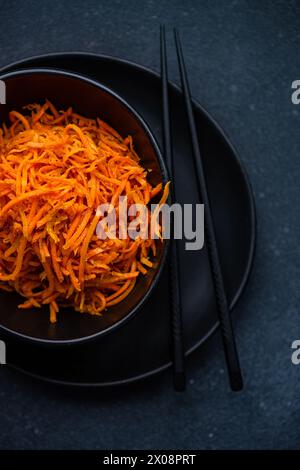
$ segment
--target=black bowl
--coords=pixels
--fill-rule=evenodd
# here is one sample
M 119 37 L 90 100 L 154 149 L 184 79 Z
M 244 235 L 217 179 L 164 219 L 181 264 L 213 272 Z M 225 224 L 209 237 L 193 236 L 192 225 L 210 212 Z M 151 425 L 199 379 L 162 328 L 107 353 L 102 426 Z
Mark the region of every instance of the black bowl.
M 123 136 L 131 135 L 137 152 L 140 156 L 143 167 L 150 169 L 149 180 L 153 185 L 167 182 L 167 172 L 158 146 L 148 126 L 132 107 L 118 95 L 111 90 L 97 82 L 77 74 L 54 69 L 28 69 L 8 73 L 0 75 L 0 79 L 6 83 L 6 105 L 0 105 L 0 126 L 7 121 L 9 112 L 13 109 L 21 111 L 23 106 L 31 103 L 44 102 L 46 98 L 53 102 L 59 109 L 65 109 L 72 106 L 75 111 L 87 117 L 93 118 L 100 117 L 114 128 Z M 50 324 L 49 319 L 48 307 L 25 310 L 19 310 L 18 306 L 24 299 L 16 293 L 8 293 L 0 291 L 1 310 L 0 315 L 0 328 L 21 339 L 37 342 L 48 345 L 68 345 L 96 338 L 120 326 L 135 315 L 150 295 L 159 279 L 166 257 L 168 243 L 164 242 L 159 248 L 155 260 L 158 267 L 150 270 L 146 276 L 140 276 L 133 291 L 119 304 L 111 307 L 100 317 L 79 313 L 69 308 L 61 309 L 57 324 Z

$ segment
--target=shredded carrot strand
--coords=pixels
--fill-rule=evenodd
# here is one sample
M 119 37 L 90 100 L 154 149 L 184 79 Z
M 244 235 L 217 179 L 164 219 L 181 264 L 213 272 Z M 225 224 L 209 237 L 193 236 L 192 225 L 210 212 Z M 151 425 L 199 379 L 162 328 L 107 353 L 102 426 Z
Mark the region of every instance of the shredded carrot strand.
M 167 200 L 169 187 L 160 183 L 153 187 L 147 179 L 148 173 L 141 165 L 131 135 L 123 139 L 118 132 L 100 119 L 91 119 L 75 114 L 71 107 L 65 111 L 59 111 L 47 100 L 43 105 L 33 104 L 24 107 L 24 112 L 10 111 L 10 126 L 3 124 L 0 134 L 0 289 L 8 291 L 15 290 L 26 299 L 18 306 L 23 309 L 39 308 L 43 305 L 49 305 L 51 323 L 56 323 L 60 306 L 72 306 L 75 310 L 99 316 L 107 308 L 117 304 L 126 298 L 134 288 L 139 277 L 155 267 L 156 244 L 161 240 L 130 239 L 129 235 L 120 238 L 100 240 L 95 233 L 100 218 L 97 209 L 100 204 L 105 203 L 117 208 L 119 196 L 125 196 L 129 205 L 135 203 L 147 205 L 152 198 L 162 193 L 159 206 Z M 149 209 L 149 220 L 152 215 Z

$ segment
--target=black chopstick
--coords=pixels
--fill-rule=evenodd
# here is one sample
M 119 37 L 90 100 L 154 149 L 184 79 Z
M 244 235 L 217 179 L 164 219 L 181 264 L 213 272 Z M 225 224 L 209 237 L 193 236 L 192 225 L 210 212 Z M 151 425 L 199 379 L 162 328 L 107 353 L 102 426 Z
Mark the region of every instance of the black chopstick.
M 181 81 L 185 102 L 189 128 L 192 144 L 194 162 L 197 179 L 198 191 L 204 205 L 205 211 L 205 232 L 209 255 L 211 269 L 214 285 L 222 337 L 230 384 L 232 390 L 237 391 L 243 389 L 243 382 L 235 340 L 225 289 L 219 257 L 212 214 L 210 204 L 199 144 L 194 115 L 189 85 L 179 34 L 175 27 L 174 33 Z
M 173 224 L 171 221 L 171 230 L 170 249 L 171 253 L 170 262 L 170 288 L 171 310 L 171 327 L 172 337 L 173 359 L 173 382 L 175 391 L 184 391 L 186 382 L 185 375 L 185 362 L 184 357 L 183 334 L 181 298 L 179 275 L 178 247 L 176 241 L 173 237 Z M 163 139 L 163 143 L 164 155 L 171 179 L 170 192 L 171 203 L 175 203 L 176 199 L 174 180 L 174 167 L 170 120 L 167 61 L 165 31 L 165 27 L 161 25 L 160 33 L 161 61 L 162 115 Z

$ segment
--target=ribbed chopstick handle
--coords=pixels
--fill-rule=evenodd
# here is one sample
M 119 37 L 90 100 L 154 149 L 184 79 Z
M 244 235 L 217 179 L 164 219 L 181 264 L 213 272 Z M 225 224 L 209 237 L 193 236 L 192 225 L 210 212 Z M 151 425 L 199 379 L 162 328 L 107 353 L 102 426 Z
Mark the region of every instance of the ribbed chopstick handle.
M 178 247 L 176 240 L 172 239 L 171 241 L 170 272 L 170 283 L 171 313 L 172 311 L 171 320 L 172 336 L 174 345 L 173 352 L 174 357 L 173 359 L 176 364 L 176 378 L 175 387 L 177 391 L 181 391 L 185 389 L 185 384 L 186 380 L 185 375 L 184 352 L 183 348 L 184 340 L 183 335 L 182 314 L 181 316 L 182 303 L 180 287 L 179 270 Z
M 232 390 L 237 391 L 241 390 L 243 387 L 243 381 L 239 361 L 233 329 L 231 317 L 228 306 L 227 298 L 222 274 L 220 266 L 220 262 L 214 232 L 210 233 L 206 228 L 206 240 L 208 247 L 208 251 L 210 259 L 210 263 L 215 290 L 216 300 L 219 315 L 221 334 L 228 371 L 229 380 Z M 210 225 L 214 222 L 211 220 Z

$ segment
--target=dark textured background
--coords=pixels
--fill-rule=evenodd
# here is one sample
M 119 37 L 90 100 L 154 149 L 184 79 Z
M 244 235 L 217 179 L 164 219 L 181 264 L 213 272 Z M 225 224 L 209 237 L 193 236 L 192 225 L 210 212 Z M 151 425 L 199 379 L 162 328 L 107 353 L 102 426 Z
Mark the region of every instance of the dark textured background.
M 218 120 L 236 146 L 251 178 L 256 198 L 258 221 L 257 255 L 250 283 L 236 310 L 235 327 L 245 379 L 245 391 L 236 395 L 229 391 L 219 335 L 213 338 L 188 361 L 189 382 L 186 394 L 173 393 L 169 372 L 152 381 L 125 389 L 106 392 L 78 392 L 43 385 L 0 367 L 0 448 L 33 449 L 170 448 L 226 449 L 231 448 L 300 448 L 300 367 L 292 366 L 290 358 L 292 340 L 300 338 L 299 303 L 300 298 L 299 209 L 300 107 L 291 104 L 291 81 L 300 78 L 299 56 L 300 34 L 300 2 L 247 0 L 235 1 L 164 1 L 65 1 L 21 2 L 0 0 L 0 67 L 20 58 L 46 52 L 80 50 L 116 55 L 158 69 L 159 65 L 158 26 L 162 20 L 169 26 L 177 25 L 182 31 L 193 94 Z M 172 78 L 178 78 L 174 50 L 170 56 Z

